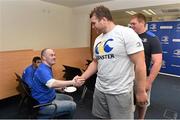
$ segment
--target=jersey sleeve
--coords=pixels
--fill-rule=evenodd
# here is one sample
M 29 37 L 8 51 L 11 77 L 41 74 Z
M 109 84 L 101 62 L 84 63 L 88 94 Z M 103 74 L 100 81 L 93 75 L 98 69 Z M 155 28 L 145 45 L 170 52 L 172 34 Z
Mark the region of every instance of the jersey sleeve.
M 48 70 L 41 70 L 39 71 L 38 72 L 38 77 L 41 83 L 42 82 L 44 84 L 48 83 L 46 82 L 53 78 L 51 74 Z
M 143 44 L 141 40 L 137 34 L 138 33 L 133 32 L 135 31 L 130 28 L 126 28 L 126 30 L 122 32 L 124 40 L 127 53 L 128 54 L 132 54 L 136 53 L 140 51 L 143 51 L 144 49 Z
M 154 37 L 153 37 L 150 43 L 151 45 L 151 53 L 153 54 L 162 53 L 162 49 L 160 43 L 160 42 L 157 36 L 156 36 Z

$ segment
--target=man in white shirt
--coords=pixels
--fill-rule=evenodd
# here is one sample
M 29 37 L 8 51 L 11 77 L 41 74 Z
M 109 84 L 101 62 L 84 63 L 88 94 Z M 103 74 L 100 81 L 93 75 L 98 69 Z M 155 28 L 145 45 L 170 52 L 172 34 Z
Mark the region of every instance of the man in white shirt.
M 97 76 L 94 94 L 93 99 L 93 104 L 92 113 L 99 118 L 109 119 L 133 119 L 134 117 L 133 89 L 133 84 L 134 78 L 137 85 L 136 92 L 136 96 L 137 102 L 139 106 L 144 106 L 147 101 L 147 95 L 145 91 L 146 77 L 146 70 L 144 56 L 144 49 L 141 40 L 135 32 L 130 28 L 114 24 L 111 14 L 108 8 L 102 6 L 98 6 L 91 12 L 90 17 L 91 22 L 92 26 L 97 32 L 102 33 L 96 39 L 94 44 L 93 59 L 86 71 L 78 78 L 87 80 L 90 76 L 97 72 Z

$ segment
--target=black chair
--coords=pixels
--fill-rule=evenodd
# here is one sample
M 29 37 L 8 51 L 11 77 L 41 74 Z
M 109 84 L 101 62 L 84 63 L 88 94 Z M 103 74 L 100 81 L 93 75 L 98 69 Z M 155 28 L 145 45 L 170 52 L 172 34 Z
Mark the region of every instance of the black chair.
M 74 67 L 65 65 L 62 66 L 66 69 L 62 71 L 65 72 L 63 76 L 63 78 L 65 78 L 67 80 L 71 80 L 77 75 L 81 75 L 82 73 L 81 69 L 79 68 Z
M 37 118 L 42 117 L 42 119 L 44 115 L 38 113 L 40 107 L 52 105 L 54 106 L 54 111 L 52 115 L 51 114 L 50 118 L 54 118 L 56 117 L 55 114 L 57 109 L 57 105 L 52 103 L 40 104 L 39 104 L 37 100 L 36 100 L 31 96 L 31 92 L 30 89 L 26 83 L 24 82 L 19 74 L 15 73 L 15 74 L 17 78 L 17 82 L 18 80 L 20 88 L 21 92 L 20 90 L 21 95 L 21 99 L 19 105 L 19 113 L 20 113 L 24 105 L 26 105 L 28 109 L 28 118 Z
M 96 80 L 97 75 L 95 72 L 95 74 L 91 76 L 91 77 L 87 79 L 83 87 L 83 91 L 81 96 L 81 100 L 82 102 L 84 98 L 87 91 L 88 90 L 92 92 L 94 92 Z M 86 66 L 88 67 L 89 65 L 92 61 L 90 60 L 86 60 L 87 62 Z M 84 71 L 85 71 L 85 70 L 84 69 Z
M 87 79 L 83 87 L 83 91 L 81 96 L 81 100 L 82 102 L 84 98 L 87 91 L 88 90 L 92 92 L 94 92 L 96 80 L 97 74 L 92 75 L 90 78 Z
M 63 65 L 65 69 L 65 70 L 62 71 L 65 72 L 63 77 L 67 80 L 71 80 L 72 79 L 77 75 L 80 75 L 78 76 L 82 75 L 82 72 L 80 68 L 73 67 L 65 65 Z M 81 101 L 83 100 L 88 89 L 89 90 L 93 92 L 94 92 L 95 84 L 97 75 L 95 74 L 93 75 L 87 80 L 86 81 L 84 85 L 83 84 L 83 89 L 80 100 Z M 91 60 L 87 60 L 87 65 L 86 63 L 87 67 L 91 62 Z

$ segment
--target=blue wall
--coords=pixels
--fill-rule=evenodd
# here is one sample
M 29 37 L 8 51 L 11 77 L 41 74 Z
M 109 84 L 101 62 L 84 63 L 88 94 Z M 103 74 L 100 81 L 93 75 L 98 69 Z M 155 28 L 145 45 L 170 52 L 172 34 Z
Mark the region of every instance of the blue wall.
M 180 77 L 180 21 L 167 21 L 165 22 L 149 22 L 148 25 L 148 30 L 149 30 L 158 36 L 162 46 L 163 52 L 163 64 L 161 69 L 160 72 L 168 74 L 176 75 Z

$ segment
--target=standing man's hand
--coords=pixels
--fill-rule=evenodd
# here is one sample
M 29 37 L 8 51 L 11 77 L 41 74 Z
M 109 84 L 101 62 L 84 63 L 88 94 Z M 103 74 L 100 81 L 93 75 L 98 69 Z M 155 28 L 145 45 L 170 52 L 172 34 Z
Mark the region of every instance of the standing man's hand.
M 80 76 L 76 76 L 73 78 L 74 84 L 74 86 L 79 87 L 83 85 L 85 81 L 86 80 L 82 77 Z
M 144 91 L 140 93 L 136 93 L 136 101 L 137 103 L 136 104 L 141 107 L 143 107 L 148 104 L 147 101 L 147 93 Z

